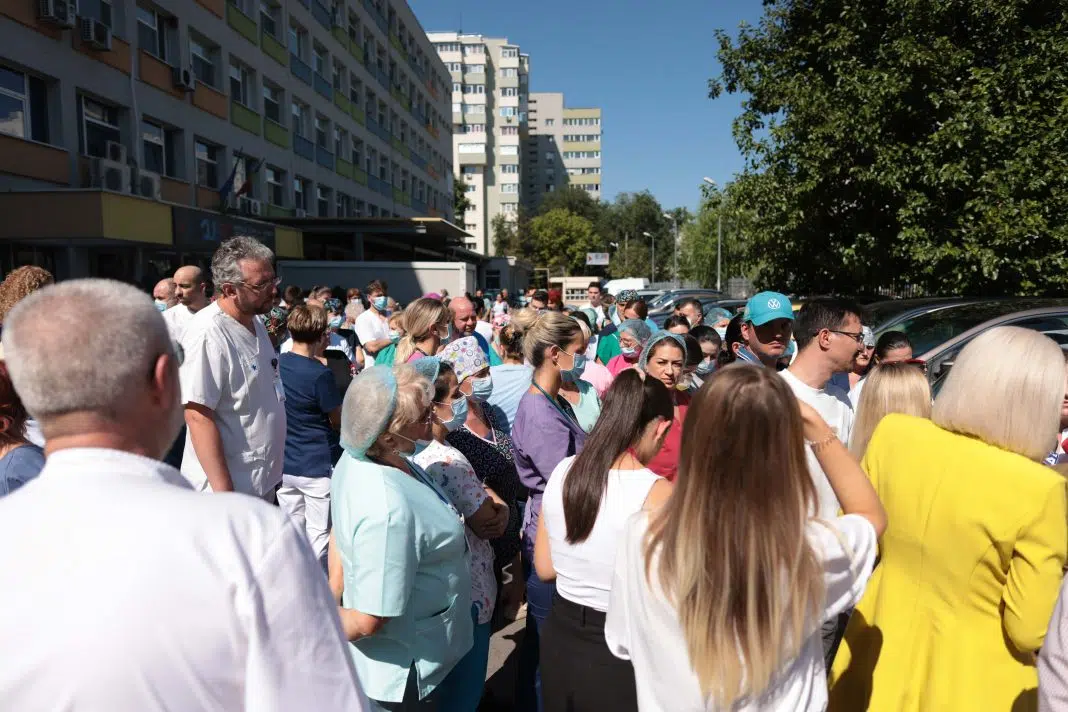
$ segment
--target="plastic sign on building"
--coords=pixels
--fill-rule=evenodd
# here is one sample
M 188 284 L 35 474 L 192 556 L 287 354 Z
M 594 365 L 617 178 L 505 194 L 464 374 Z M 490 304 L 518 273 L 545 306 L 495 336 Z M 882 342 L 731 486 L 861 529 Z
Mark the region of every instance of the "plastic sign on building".
M 609 266 L 609 253 L 590 252 L 586 254 L 586 266 Z

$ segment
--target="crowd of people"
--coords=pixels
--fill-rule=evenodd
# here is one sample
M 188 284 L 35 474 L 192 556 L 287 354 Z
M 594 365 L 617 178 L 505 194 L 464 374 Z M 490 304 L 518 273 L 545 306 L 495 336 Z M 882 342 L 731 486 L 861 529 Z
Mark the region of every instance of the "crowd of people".
M 1068 434 L 1068 368 L 1059 345 L 1035 331 L 993 328 L 963 348 L 936 398 L 904 332 L 873 333 L 859 304 L 836 298 L 809 299 L 797 310 L 781 292 L 756 293 L 739 313 L 706 316 L 697 300 L 681 300 L 661 328 L 633 290 L 611 295 L 593 282 L 583 306 L 567 307 L 558 292 L 430 293 L 398 305 L 380 279 L 361 289 L 281 287 L 271 250 L 250 237 L 234 237 L 217 248 L 209 273 L 184 265 L 148 295 L 127 284 L 95 279 L 60 282 L 38 267 L 17 268 L 0 285 L 0 531 L 8 544 L 1 550 L 0 701 L 19 710 L 477 710 L 483 701 L 491 633 L 526 610 L 512 708 L 534 711 L 860 710 L 1068 710 L 1068 490 L 1062 457 Z

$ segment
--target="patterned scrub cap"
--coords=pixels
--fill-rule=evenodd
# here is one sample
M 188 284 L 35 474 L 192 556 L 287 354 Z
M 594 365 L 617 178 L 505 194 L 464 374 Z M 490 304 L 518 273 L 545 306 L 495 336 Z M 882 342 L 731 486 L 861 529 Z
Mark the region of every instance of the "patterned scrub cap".
M 447 363 L 453 368 L 459 383 L 489 366 L 489 361 L 487 355 L 473 336 L 468 336 L 448 343 L 438 355 L 441 361 Z

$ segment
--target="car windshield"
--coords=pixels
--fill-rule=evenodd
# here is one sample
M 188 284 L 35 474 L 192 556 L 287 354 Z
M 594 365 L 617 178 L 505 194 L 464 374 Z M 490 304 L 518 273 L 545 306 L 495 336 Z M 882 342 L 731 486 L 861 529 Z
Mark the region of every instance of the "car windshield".
M 885 324 L 900 315 L 908 311 L 929 305 L 934 306 L 944 302 L 948 303 L 953 300 L 946 298 L 926 298 L 922 299 L 888 300 L 864 305 L 866 324 L 875 329 L 880 329 Z
M 948 307 L 907 319 L 893 326 L 892 330 L 905 332 L 912 344 L 913 352 L 918 356 L 927 352 L 943 343 L 984 322 L 1014 312 L 1051 305 L 1050 300 L 1039 301 L 1015 300 L 1001 300 Z

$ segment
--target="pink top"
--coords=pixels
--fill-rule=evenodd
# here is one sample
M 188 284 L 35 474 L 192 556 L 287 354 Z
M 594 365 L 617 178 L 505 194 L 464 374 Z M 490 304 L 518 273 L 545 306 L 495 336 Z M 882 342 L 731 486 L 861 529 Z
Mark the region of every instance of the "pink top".
M 419 359 L 424 358 L 424 354 L 417 349 L 407 359 L 406 363 L 410 363 L 414 361 Z
M 621 353 L 610 359 L 607 365 L 607 369 L 611 374 L 613 378 L 628 369 L 637 367 L 638 357 L 636 356 L 633 361 L 628 361 Z
M 647 468 L 662 477 L 673 482 L 677 475 L 679 458 L 681 451 L 682 430 L 690 402 L 690 397 L 688 393 L 678 392 L 675 397 L 678 408 L 678 417 L 674 419 L 660 450 L 654 458 L 647 464 Z
M 614 376 L 606 367 L 592 360 L 588 360 L 585 365 L 581 380 L 588 382 L 593 386 L 599 397 L 603 398 L 605 393 L 612 383 Z

